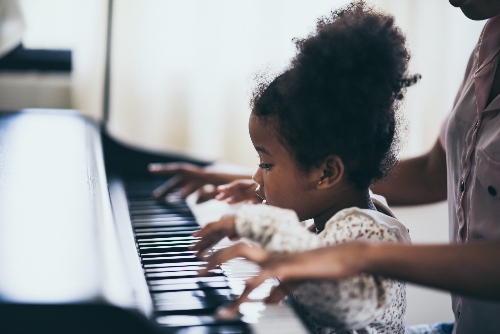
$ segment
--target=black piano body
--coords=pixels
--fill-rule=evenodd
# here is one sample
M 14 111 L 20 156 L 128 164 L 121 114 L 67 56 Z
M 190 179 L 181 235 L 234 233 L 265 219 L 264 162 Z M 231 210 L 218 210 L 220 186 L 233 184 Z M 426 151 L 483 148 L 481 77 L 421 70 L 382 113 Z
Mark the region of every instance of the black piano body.
M 188 320 L 185 328 L 158 325 L 154 318 L 155 310 L 137 248 L 137 239 L 132 227 L 122 180 L 153 180 L 146 167 L 149 162 L 187 161 L 202 165 L 208 162 L 141 150 L 120 144 L 103 132 L 98 124 L 70 110 L 24 110 L 17 112 L 0 112 L 0 331 L 4 333 L 244 333 L 250 331 L 244 323 L 190 328 Z

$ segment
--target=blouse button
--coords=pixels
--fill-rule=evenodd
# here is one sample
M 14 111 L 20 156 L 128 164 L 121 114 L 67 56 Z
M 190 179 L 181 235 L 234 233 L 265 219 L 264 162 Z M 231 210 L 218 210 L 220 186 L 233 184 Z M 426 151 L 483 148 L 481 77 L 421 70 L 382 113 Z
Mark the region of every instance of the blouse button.
M 463 192 L 464 192 L 465 187 L 465 183 L 462 181 L 461 180 L 460 187 L 460 191 Z
M 487 191 L 488 189 L 489 194 L 494 197 L 495 195 L 496 197 L 497 193 L 496 189 L 492 186 L 488 186 Z

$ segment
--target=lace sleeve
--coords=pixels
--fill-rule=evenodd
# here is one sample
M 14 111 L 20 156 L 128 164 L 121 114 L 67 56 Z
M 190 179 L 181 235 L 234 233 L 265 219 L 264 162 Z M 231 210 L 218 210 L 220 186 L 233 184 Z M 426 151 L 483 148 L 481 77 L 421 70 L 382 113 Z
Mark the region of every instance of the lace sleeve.
M 243 205 L 237 212 L 235 218 L 235 224 L 238 235 L 254 241 L 260 244 L 264 249 L 274 252 L 293 252 L 321 247 L 321 239 L 316 235 L 308 231 L 302 222 L 300 222 L 295 212 L 291 210 L 279 208 L 267 205 Z
M 349 279 L 333 281 L 309 281 L 302 284 L 293 292 L 293 296 L 299 307 L 312 322 L 324 326 L 348 329 L 357 329 L 368 326 L 376 320 L 382 323 L 403 323 L 404 319 L 405 298 L 404 283 L 371 275 L 363 274 Z M 379 225 L 371 218 L 362 214 L 348 214 L 340 220 L 330 221 L 320 235 L 323 245 L 332 245 L 357 240 L 363 240 L 373 242 L 397 242 L 397 237 L 394 232 L 384 226 Z

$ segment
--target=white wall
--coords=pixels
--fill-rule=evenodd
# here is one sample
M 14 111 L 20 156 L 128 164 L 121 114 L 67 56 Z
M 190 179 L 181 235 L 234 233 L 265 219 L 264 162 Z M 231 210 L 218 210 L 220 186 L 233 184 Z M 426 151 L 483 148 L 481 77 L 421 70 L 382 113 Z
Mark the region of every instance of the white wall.
M 397 218 L 409 229 L 411 238 L 413 243 L 448 243 L 448 214 L 446 200 L 435 204 L 407 207 L 392 207 Z M 449 293 L 433 289 L 426 288 L 419 286 L 407 284 L 407 325 L 416 324 L 442 322 L 453 322 L 454 317 L 451 308 L 451 299 Z

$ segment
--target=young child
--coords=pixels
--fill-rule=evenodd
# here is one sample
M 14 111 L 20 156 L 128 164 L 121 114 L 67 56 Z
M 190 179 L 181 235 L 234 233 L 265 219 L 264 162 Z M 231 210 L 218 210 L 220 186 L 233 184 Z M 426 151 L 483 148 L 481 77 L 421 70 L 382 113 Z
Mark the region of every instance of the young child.
M 369 191 L 370 184 L 386 175 L 396 161 L 396 112 L 406 87 L 415 82 L 417 77 L 407 75 L 409 54 L 405 47 L 405 39 L 391 16 L 375 11 L 362 2 L 355 2 L 318 21 L 316 33 L 305 39 L 296 41 L 298 53 L 287 70 L 268 84 L 261 84 L 254 95 L 249 123 L 249 131 L 254 146 L 260 157 L 260 163 L 253 177 L 258 186 L 256 193 L 268 204 L 244 205 L 233 215 L 224 216 L 221 220 L 207 225 L 193 235 L 202 238 L 191 249 L 202 252 L 226 236 L 247 238 L 254 241 L 267 251 L 279 253 L 296 252 L 356 240 L 372 242 L 410 242 L 409 235 L 405 227 L 396 220 L 386 204 L 371 197 Z M 404 333 L 406 299 L 404 282 L 363 274 L 352 278 L 334 281 L 303 282 L 290 294 L 315 330 L 320 333 Z M 307 230 L 300 221 L 314 219 L 314 234 Z M 211 259 L 207 270 L 218 261 Z

